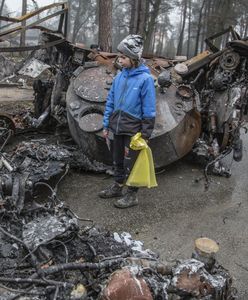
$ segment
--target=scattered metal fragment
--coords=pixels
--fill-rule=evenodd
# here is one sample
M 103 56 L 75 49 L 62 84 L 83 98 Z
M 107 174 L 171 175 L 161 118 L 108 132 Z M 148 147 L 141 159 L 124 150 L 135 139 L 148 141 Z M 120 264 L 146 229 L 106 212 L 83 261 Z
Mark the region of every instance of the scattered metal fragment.
M 23 240 L 25 244 L 31 251 L 35 249 L 41 245 L 50 241 L 65 233 L 68 230 L 77 225 L 77 220 L 69 218 L 65 216 L 57 216 L 47 215 L 49 216 L 44 216 L 36 219 L 28 223 L 23 226 Z
M 44 185 L 51 191 L 50 199 L 56 199 L 56 193 L 58 184 L 65 175 L 63 175 L 56 185 L 54 189 L 46 182 L 56 176 L 64 173 L 67 174 L 69 167 L 96 172 L 106 172 L 108 168 L 104 165 L 90 160 L 75 146 L 68 147 L 54 144 L 48 144 L 46 139 L 41 139 L 39 140 L 32 140 L 29 142 L 21 142 L 10 152 L 6 153 L 0 152 L 0 158 L 2 163 L 0 166 L 0 190 L 3 201 L 6 201 L 6 209 L 12 210 L 14 206 L 20 214 L 26 207 L 26 198 L 35 195 L 38 185 Z
M 43 71 L 50 68 L 50 65 L 45 64 L 42 62 L 34 58 L 32 58 L 32 59 L 26 62 L 18 72 L 18 74 L 25 75 L 27 75 L 33 78 L 35 78 L 39 76 Z

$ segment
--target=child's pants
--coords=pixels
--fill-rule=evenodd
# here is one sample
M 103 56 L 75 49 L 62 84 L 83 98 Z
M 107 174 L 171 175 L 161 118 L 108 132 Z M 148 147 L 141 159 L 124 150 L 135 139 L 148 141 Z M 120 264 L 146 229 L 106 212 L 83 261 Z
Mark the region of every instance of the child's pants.
M 130 144 L 131 136 L 125 135 L 114 135 L 113 148 L 113 153 L 114 173 L 114 177 L 115 181 L 121 184 L 125 182 L 129 175 L 139 154 L 139 151 L 133 150 L 130 148 Z M 132 187 L 132 190 L 138 190 L 138 188 L 136 187 Z

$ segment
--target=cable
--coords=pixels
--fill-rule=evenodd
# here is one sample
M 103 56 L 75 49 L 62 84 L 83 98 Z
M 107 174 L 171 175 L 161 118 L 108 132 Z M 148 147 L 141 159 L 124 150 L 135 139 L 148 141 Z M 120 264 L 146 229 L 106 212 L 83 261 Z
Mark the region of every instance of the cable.
M 57 191 L 59 183 L 64 179 L 64 178 L 67 174 L 69 170 L 70 167 L 68 163 L 66 166 L 66 169 L 64 173 L 60 178 L 56 184 L 54 190 L 56 193 Z

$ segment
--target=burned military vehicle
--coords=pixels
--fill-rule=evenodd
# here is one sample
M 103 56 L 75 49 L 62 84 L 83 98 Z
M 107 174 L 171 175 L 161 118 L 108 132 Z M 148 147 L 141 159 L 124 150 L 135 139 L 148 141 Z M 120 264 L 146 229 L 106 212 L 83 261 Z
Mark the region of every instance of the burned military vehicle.
M 240 138 L 240 129 L 243 124 L 244 116 L 247 112 L 247 93 L 248 67 L 247 56 L 248 42 L 240 40 L 231 28 L 233 39 L 224 50 L 219 50 L 211 43 L 210 39 L 206 40 L 211 49 L 189 60 L 182 62 L 160 58 L 147 58 L 146 63 L 150 69 L 155 81 L 157 101 L 157 115 L 154 129 L 150 142 L 154 157 L 156 167 L 161 167 L 178 160 L 193 149 L 195 153 L 204 156 L 211 162 L 215 160 L 215 172 L 230 175 L 219 163 L 218 158 L 232 151 L 234 159 L 238 161 L 242 159 L 242 142 Z M 87 59 L 93 60 L 93 62 L 86 62 L 75 71 L 75 76 L 71 79 L 66 98 L 68 122 L 72 136 L 88 156 L 94 158 L 107 164 L 111 164 L 111 156 L 102 134 L 102 120 L 106 98 L 115 74 L 119 72 L 118 57 L 114 54 L 104 53 L 95 51 L 87 55 Z
M 182 62 L 173 59 L 144 57 L 146 63 L 151 70 L 156 88 L 157 104 L 157 114 L 155 127 L 150 141 L 156 168 L 163 167 L 181 158 L 192 150 L 198 155 L 205 157 L 209 164 L 207 168 L 212 165 L 216 173 L 223 175 L 231 175 L 220 165 L 219 160 L 232 151 L 234 159 L 238 161 L 242 159 L 242 142 L 240 138 L 240 133 L 247 110 L 247 92 L 248 70 L 247 54 L 248 42 L 241 38 L 230 28 L 206 40 L 210 49 L 190 59 Z M 68 123 L 71 134 L 84 153 L 91 159 L 111 165 L 111 154 L 102 133 L 102 121 L 106 98 L 114 77 L 120 70 L 117 54 L 113 53 L 106 53 L 72 44 L 65 39 L 66 29 L 62 31 L 64 19 L 62 17 L 65 11 L 63 6 L 58 31 L 52 32 L 42 28 L 41 45 L 33 47 L 35 50 L 19 71 L 19 74 L 35 76 L 43 71 L 50 68 L 52 76 L 48 79 L 39 79 L 34 82 L 36 118 L 33 123 L 38 128 L 50 116 L 60 124 Z M 226 33 L 232 37 L 224 49 L 218 49 L 211 41 Z M 0 48 L 0 52 L 9 51 L 17 51 L 17 49 L 4 48 Z M 1 32 L 0 38 L 13 33 L 13 29 L 9 32 Z M 35 23 L 28 25 L 26 29 L 37 27 Z M 31 50 L 31 47 L 23 47 L 22 51 Z

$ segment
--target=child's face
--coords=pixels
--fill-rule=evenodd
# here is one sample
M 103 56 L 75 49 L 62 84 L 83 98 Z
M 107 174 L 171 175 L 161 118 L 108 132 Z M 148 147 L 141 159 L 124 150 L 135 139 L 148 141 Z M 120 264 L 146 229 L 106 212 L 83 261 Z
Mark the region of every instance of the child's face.
M 132 64 L 130 58 L 129 58 L 126 56 L 122 54 L 119 54 L 118 57 L 118 61 L 122 67 L 127 68 L 131 68 L 132 66 Z

